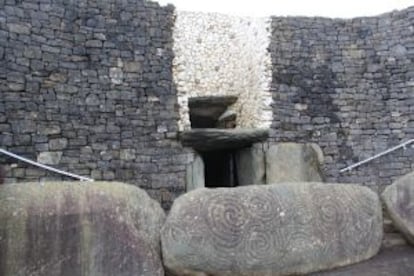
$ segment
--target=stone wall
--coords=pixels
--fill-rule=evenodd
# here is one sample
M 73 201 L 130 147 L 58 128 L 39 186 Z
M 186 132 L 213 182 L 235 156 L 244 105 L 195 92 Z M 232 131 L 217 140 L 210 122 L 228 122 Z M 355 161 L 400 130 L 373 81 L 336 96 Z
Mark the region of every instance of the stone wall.
M 377 190 L 381 190 L 395 178 L 414 169 L 414 151 L 411 147 L 404 150 L 400 150 L 346 173 L 339 174 L 340 169 L 360 160 L 364 159 L 414 137 L 414 12 L 414 8 L 370 18 L 357 18 L 350 20 L 340 20 L 317 18 L 272 18 L 272 40 L 270 49 L 272 56 L 273 75 L 271 88 L 274 102 L 271 141 L 317 142 L 321 147 L 326 157 L 325 172 L 329 181 L 363 183 Z
M 137 0 L 83 0 L 75 1 L 53 0 L 0 0 L 0 146 L 20 155 L 55 167 L 98 180 L 118 180 L 137 185 L 145 189 L 167 207 L 175 195 L 183 192 L 185 188 L 185 166 L 191 158 L 176 139 L 178 117 L 175 87 L 172 78 L 173 43 L 172 32 L 174 21 L 174 10 L 172 6 L 162 7 L 153 2 Z M 60 177 L 1 156 L 0 163 L 5 164 L 6 182 L 55 179 Z
M 271 127 L 270 143 L 285 141 L 314 142 L 320 145 L 326 157 L 325 172 L 328 182 L 344 182 L 363 183 L 379 191 L 395 178 L 412 170 L 414 151 L 411 147 L 393 153 L 352 171 L 340 174 L 339 169 L 412 138 L 414 133 L 414 8 L 375 17 L 346 20 L 315 18 L 271 18 L 271 27 L 269 19 L 249 19 L 221 15 L 178 12 L 176 24 L 173 6 L 162 7 L 155 3 L 141 0 L 87 0 L 74 1 L 52 0 L 0 0 L 0 146 L 22 156 L 68 171 L 99 180 L 117 180 L 143 187 L 167 209 L 174 197 L 185 191 L 186 168 L 194 159 L 193 150 L 182 147 L 177 137 L 179 130 L 189 128 L 187 97 L 207 95 L 239 95 L 239 100 L 234 107 L 238 113 L 238 127 Z M 7 182 L 59 179 L 59 177 L 0 155 L 0 163 L 4 166 Z
M 177 19 L 174 30 L 174 51 L 175 55 L 173 71 L 178 93 L 178 99 L 180 110 L 180 117 L 179 126 L 181 130 L 190 128 L 188 101 L 188 97 L 234 95 L 238 96 L 238 100 L 232 108 L 237 113 L 237 127 L 269 127 L 272 119 L 272 111 L 270 106 L 272 99 L 269 89 L 271 80 L 270 55 L 267 49 L 270 43 L 270 22 L 268 18 L 244 18 L 211 13 L 177 12 Z

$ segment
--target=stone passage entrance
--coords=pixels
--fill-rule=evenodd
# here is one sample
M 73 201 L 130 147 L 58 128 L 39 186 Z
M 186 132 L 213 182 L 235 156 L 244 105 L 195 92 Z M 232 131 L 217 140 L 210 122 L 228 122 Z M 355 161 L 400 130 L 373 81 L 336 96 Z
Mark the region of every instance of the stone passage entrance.
M 236 158 L 235 159 L 236 150 L 218 150 L 216 151 L 212 151 L 201 153 L 202 158 L 204 162 L 205 182 L 205 187 L 213 188 L 220 187 L 233 187 L 238 186 L 238 180 Z
M 324 178 L 321 168 L 324 159 L 323 154 L 319 146 L 314 144 L 280 143 L 273 144 L 259 142 L 248 144 L 239 143 L 242 141 L 241 137 L 245 137 L 249 131 L 232 129 L 225 132 L 222 130 L 221 134 L 233 133 L 234 137 L 228 139 L 233 141 L 230 148 L 217 148 L 208 150 L 209 143 L 205 143 L 202 145 L 194 144 L 195 147 L 201 147 L 202 150 L 198 150 L 194 162 L 187 167 L 187 191 L 202 187 L 208 187 L 212 188 L 221 187 L 229 187 L 242 186 L 254 184 L 267 184 L 287 182 L 323 182 Z M 223 145 L 223 140 L 217 139 L 220 135 L 217 134 L 215 146 Z M 259 130 L 252 131 L 252 133 L 258 134 Z M 184 141 L 188 142 L 187 137 L 184 137 Z M 214 141 L 211 138 L 208 142 Z
M 237 97 L 233 96 L 216 96 L 212 97 L 200 97 L 190 98 L 188 104 L 192 130 L 183 131 L 180 136 L 182 144 L 194 148 L 198 154 L 198 157 L 190 167 L 187 173 L 187 188 L 207 187 L 211 188 L 222 187 L 233 187 L 245 184 L 244 178 L 245 174 L 238 169 L 239 164 L 242 165 L 244 156 L 241 153 L 243 149 L 249 147 L 256 142 L 264 141 L 268 135 L 268 131 L 263 129 L 258 129 L 236 128 L 237 115 L 232 109 L 232 105 L 237 101 Z
M 253 172 L 249 170 L 252 173 L 246 173 L 246 167 L 251 168 L 256 161 L 256 155 L 252 154 L 254 151 L 252 145 L 266 140 L 268 134 L 268 130 L 258 129 L 195 129 L 182 132 L 180 138 L 183 145 L 190 147 L 196 150 L 196 156 L 194 162 L 187 168 L 187 190 L 203 187 L 235 187 L 235 186 L 252 184 L 257 182 L 251 179 Z M 264 158 L 263 153 L 261 159 Z

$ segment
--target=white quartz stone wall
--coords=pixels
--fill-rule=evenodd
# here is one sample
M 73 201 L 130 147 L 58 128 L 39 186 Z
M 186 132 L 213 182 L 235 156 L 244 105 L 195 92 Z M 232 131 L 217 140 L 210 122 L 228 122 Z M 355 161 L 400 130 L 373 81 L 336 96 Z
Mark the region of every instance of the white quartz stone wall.
M 270 126 L 272 119 L 272 111 L 270 105 L 272 101 L 271 93 L 269 92 L 271 79 L 271 60 L 268 48 L 270 41 L 270 18 L 244 18 L 219 14 L 188 12 L 178 11 L 176 21 L 174 33 L 174 48 L 175 56 L 173 69 L 174 77 L 178 91 L 178 100 L 180 108 L 180 117 L 179 126 L 181 130 L 190 128 L 188 104 L 188 98 L 199 96 L 209 96 L 238 95 L 238 100 L 231 108 L 237 112 L 237 127 L 265 128 Z

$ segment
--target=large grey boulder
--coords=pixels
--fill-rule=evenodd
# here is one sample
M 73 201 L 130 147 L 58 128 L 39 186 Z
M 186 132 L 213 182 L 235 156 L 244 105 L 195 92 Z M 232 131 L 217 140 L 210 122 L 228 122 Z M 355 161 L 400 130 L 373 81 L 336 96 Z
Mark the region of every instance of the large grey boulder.
M 253 275 L 283 275 L 300 274 L 343 266 L 367 259 L 375 255 L 380 248 L 382 237 L 382 217 L 381 206 L 377 195 L 367 188 L 349 184 L 340 185 L 317 183 L 285 183 L 274 185 L 255 185 L 235 188 L 197 189 L 178 198 L 174 203 L 161 233 L 163 261 L 170 272 L 176 275 L 218 275 L 222 276 Z
M 302 181 L 309 182 L 313 181 L 320 182 L 324 179 L 320 169 L 320 166 L 323 161 L 323 156 L 322 151 L 318 145 L 314 144 L 281 143 L 280 143 L 275 145 L 270 146 L 266 153 L 266 183 L 295 182 L 300 182 Z
M 123 275 L 127 276 L 136 275 L 155 276 L 164 274 L 160 253 L 160 231 L 166 215 L 157 202 L 153 200 L 142 190 L 134 186 L 119 183 L 97 182 L 90 183 L 80 182 L 57 182 L 44 184 L 26 183 L 0 186 L 0 276 L 45 276 L 58 275 L 62 276 L 91 275 Z
M 410 243 L 414 244 L 414 172 L 402 177 L 398 179 L 391 185 L 386 188 L 382 194 L 382 198 L 385 204 L 387 210 L 396 228 L 401 231 Z

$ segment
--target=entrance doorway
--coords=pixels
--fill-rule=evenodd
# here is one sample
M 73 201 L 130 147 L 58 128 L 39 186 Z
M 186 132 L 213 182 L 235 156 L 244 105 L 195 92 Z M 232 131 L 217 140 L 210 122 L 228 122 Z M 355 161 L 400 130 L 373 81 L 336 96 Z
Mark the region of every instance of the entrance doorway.
M 222 187 L 234 187 L 238 186 L 238 182 L 236 162 L 235 157 L 235 150 L 215 150 L 217 151 L 212 151 L 201 153 L 201 156 L 204 162 L 205 174 L 205 187 L 213 188 Z

